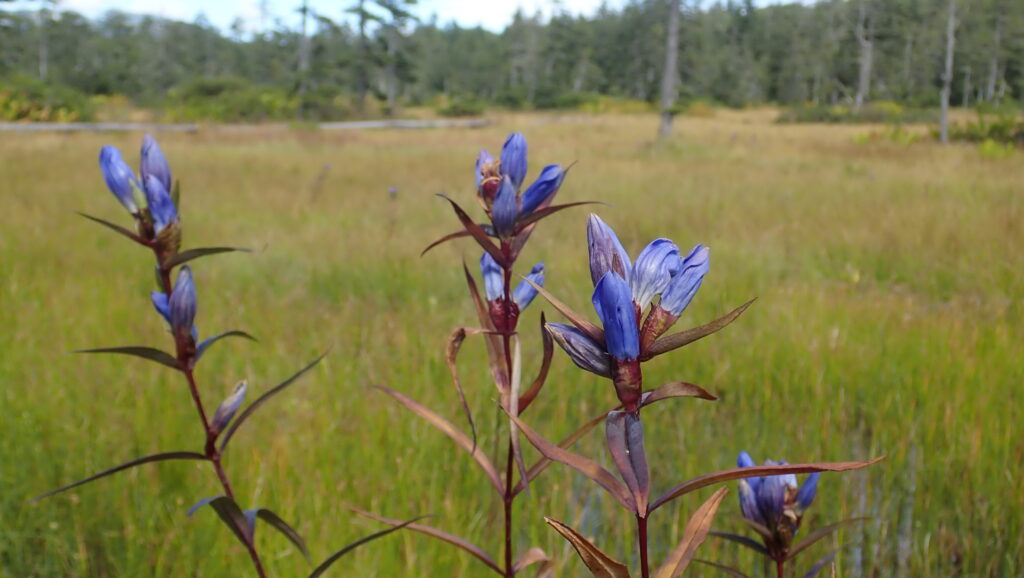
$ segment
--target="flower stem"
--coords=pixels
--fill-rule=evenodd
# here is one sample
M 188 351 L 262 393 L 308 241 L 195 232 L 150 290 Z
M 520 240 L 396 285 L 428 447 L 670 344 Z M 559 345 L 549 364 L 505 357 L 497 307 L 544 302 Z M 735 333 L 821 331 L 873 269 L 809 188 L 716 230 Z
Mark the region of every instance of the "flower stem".
M 513 559 L 512 513 L 515 496 L 512 492 L 513 487 L 514 459 L 514 447 L 510 430 L 506 467 L 505 491 L 503 496 L 504 516 L 504 578 L 514 578 L 515 574 Z M 513 368 L 511 345 L 512 324 L 511 305 L 512 301 L 511 290 L 512 262 L 503 267 L 504 278 L 503 289 L 503 297 L 505 301 L 505 319 L 503 335 L 503 346 L 507 371 L 509 396 L 508 403 L 511 404 Z M 507 258 L 512 253 L 503 243 L 503 251 Z
M 783 578 L 784 574 L 784 568 L 785 560 L 781 558 L 776 560 L 776 564 L 777 578 Z
M 638 544 L 640 553 L 641 567 L 641 574 L 642 578 L 649 578 L 648 544 L 647 525 L 647 518 L 637 514 L 636 517 L 638 529 Z

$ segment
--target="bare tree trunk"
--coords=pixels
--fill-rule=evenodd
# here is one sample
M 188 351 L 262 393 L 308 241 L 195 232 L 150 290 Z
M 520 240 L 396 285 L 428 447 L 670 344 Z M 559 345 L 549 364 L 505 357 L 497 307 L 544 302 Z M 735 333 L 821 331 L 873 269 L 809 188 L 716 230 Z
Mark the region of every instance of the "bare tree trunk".
M 666 46 L 665 64 L 662 78 L 661 91 L 661 116 L 658 137 L 665 140 L 671 136 L 674 113 L 673 109 L 676 98 L 676 81 L 678 74 L 677 66 L 679 31 L 680 0 L 671 0 Z
M 305 111 L 305 99 L 308 89 L 308 73 L 310 66 L 310 40 L 308 36 L 307 26 L 307 22 L 309 11 L 308 0 L 304 0 L 300 9 L 302 17 L 301 24 L 301 37 L 299 47 L 298 61 L 299 75 L 299 86 L 298 90 L 299 104 L 297 115 L 300 119 Z
M 360 113 L 363 113 L 365 109 L 365 101 L 369 87 L 368 72 L 369 49 L 367 35 L 367 19 L 363 0 L 359 0 L 358 5 L 358 19 L 359 37 L 358 41 L 359 55 L 359 61 L 357 71 L 357 108 Z
M 991 102 L 996 96 L 996 90 L 999 68 L 999 59 L 1001 47 L 1001 34 L 1004 15 L 1000 6 L 999 11 L 996 17 L 996 26 L 994 36 L 993 52 L 991 56 L 988 80 L 986 91 L 986 100 Z
M 949 143 L 948 124 L 949 104 L 953 74 L 954 52 L 955 47 L 956 5 L 956 0 L 949 0 L 946 36 L 946 45 L 945 66 L 942 78 L 943 85 L 941 95 L 940 139 L 943 144 Z
M 869 23 L 866 0 L 861 0 L 859 6 L 859 14 L 855 34 L 860 47 L 859 64 L 858 87 L 855 99 L 855 109 L 860 109 L 869 96 L 873 62 L 873 21 Z
M 962 103 L 962 107 L 965 109 L 969 108 L 970 104 L 970 97 L 972 88 L 971 85 L 972 69 L 970 66 L 966 66 L 964 70 Z
M 48 76 L 48 55 L 49 51 L 47 34 L 50 17 L 49 11 L 45 7 L 41 7 L 37 15 L 37 26 L 39 33 L 38 60 L 38 73 L 40 81 L 46 81 Z

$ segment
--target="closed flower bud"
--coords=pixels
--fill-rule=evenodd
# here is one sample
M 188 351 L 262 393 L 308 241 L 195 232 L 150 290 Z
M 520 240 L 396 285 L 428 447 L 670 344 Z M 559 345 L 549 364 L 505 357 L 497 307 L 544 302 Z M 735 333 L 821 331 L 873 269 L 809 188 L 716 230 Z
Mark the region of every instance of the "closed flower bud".
M 151 293 L 151 299 L 155 309 L 167 322 L 170 326 L 171 321 L 168 296 L 162 292 L 155 291 Z
M 596 285 L 604 275 L 610 271 L 617 273 L 621 278 L 628 281 L 632 265 L 628 254 L 623 247 L 614 231 L 596 215 L 590 214 L 587 229 L 591 276 L 593 284 Z
M 602 277 L 595 288 L 592 299 L 596 311 L 604 327 L 607 350 L 612 357 L 619 361 L 636 359 L 639 354 L 639 336 L 636 313 L 629 287 L 619 274 L 609 272 Z
M 195 340 L 194 322 L 197 310 L 197 302 L 196 291 L 191 272 L 189 266 L 183 266 L 179 271 L 176 282 L 168 302 L 169 319 L 173 333 L 179 342 L 189 339 Z
M 741 510 L 744 517 L 765 527 L 771 532 L 771 536 L 764 536 L 764 542 L 770 556 L 776 559 L 785 556 L 799 528 L 804 511 L 814 499 L 820 474 L 814 473 L 809 475 L 801 488 L 795 475 L 788 474 L 753 477 L 740 480 L 740 493 L 739 498 Z M 745 452 L 741 452 L 738 461 L 739 468 L 756 466 L 752 458 Z M 785 465 L 785 461 L 766 460 L 764 465 L 769 466 Z
M 523 192 L 520 212 L 520 216 L 527 216 L 544 203 L 548 202 L 556 194 L 564 179 L 565 174 L 560 165 L 554 164 L 545 167 L 537 179 Z
M 177 210 L 167 190 L 160 179 L 153 175 L 146 175 L 144 179 L 144 187 L 150 215 L 153 221 L 154 232 L 157 236 L 169 225 L 178 221 Z
M 662 308 L 670 312 L 673 316 L 678 317 L 694 298 L 702 283 L 703 278 L 709 270 L 709 248 L 699 244 L 682 260 L 679 272 L 673 277 L 663 292 L 659 303 Z
M 244 379 L 236 385 L 233 393 L 220 404 L 215 413 L 210 425 L 213 434 L 216 435 L 223 431 L 230 422 L 244 400 L 247 389 L 247 383 Z
M 491 209 L 492 222 L 497 236 L 502 239 L 509 239 L 515 231 L 515 224 L 518 213 L 518 201 L 514 185 L 507 175 L 502 181 Z
M 514 192 L 520 189 L 527 172 L 527 143 L 525 137 L 520 133 L 511 133 L 503 146 L 501 154 L 501 174 L 509 178 L 513 186 Z
M 667 287 L 673 276 L 678 273 L 680 268 L 679 249 L 674 243 L 667 239 L 661 238 L 652 242 L 641 252 L 633 266 L 632 273 L 629 280 L 633 298 L 639 310 L 643 311 L 649 303 Z
M 137 214 L 139 210 L 134 198 L 134 192 L 137 185 L 134 173 L 124 160 L 119 150 L 111 145 L 102 147 L 99 158 L 100 166 L 106 183 L 108 187 L 122 205 L 132 214 Z
M 151 176 L 160 181 L 165 191 L 171 191 L 173 184 L 170 169 L 168 163 L 157 142 L 150 134 L 144 135 L 141 151 L 141 174 L 144 181 Z
M 588 336 L 573 326 L 559 323 L 546 323 L 545 328 L 555 341 L 569 356 L 572 361 L 580 368 L 604 377 L 611 377 L 610 365 L 611 361 L 609 355 L 601 345 L 595 342 Z
M 520 312 L 524 310 L 532 301 L 538 293 L 537 289 L 526 280 L 523 280 L 514 288 L 512 297 Z M 544 263 L 539 263 L 532 268 L 531 273 L 525 277 L 533 283 L 542 287 L 545 279 Z
M 484 283 L 486 298 L 489 302 L 497 300 L 503 296 L 504 286 L 504 273 L 501 268 L 489 253 L 484 252 L 480 260 L 481 271 Z

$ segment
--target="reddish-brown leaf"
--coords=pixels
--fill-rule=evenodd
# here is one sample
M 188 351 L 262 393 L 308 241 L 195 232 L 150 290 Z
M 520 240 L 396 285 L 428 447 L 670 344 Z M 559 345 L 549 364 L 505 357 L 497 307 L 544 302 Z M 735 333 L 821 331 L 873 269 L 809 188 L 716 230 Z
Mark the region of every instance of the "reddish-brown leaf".
M 484 471 L 499 495 L 504 495 L 504 491 L 499 474 L 489 459 L 479 448 L 474 446 L 470 439 L 462 432 L 456 428 L 449 422 L 431 410 L 407 396 L 389 388 L 381 386 L 374 386 L 378 389 L 386 393 L 450 437 L 457 445 L 469 453 Z
M 712 531 L 708 534 L 728 540 L 746 547 L 766 556 L 769 554 L 763 544 L 749 537 L 737 534 L 716 531 Z
M 574 202 L 558 205 L 549 206 L 537 209 L 524 218 L 517 221 L 516 226 L 516 233 L 523 231 L 528 226 L 537 222 L 553 214 L 569 208 L 591 204 L 605 204 L 595 201 L 583 201 L 579 202 Z
M 484 229 L 477 225 L 461 207 L 453 200 L 445 195 L 439 195 L 450 203 L 454 211 L 467 232 L 486 252 L 490 254 L 499 265 L 505 268 L 507 264 L 505 257 L 500 249 L 490 238 Z
M 716 332 L 722 329 L 731 323 L 743 313 L 757 298 L 754 298 L 727 314 L 709 323 L 677 333 L 660 338 L 651 345 L 641 358 L 644 361 L 661 354 L 684 346 Z
M 630 512 L 636 512 L 636 505 L 631 493 L 622 482 L 607 470 L 588 458 L 574 454 L 554 444 L 530 428 L 518 418 L 510 416 L 523 433 L 535 448 L 551 460 L 570 466 L 594 481 L 612 495 Z
M 603 329 L 592 323 L 582 316 L 574 311 L 543 288 L 524 276 L 523 278 L 531 285 L 563 315 L 581 331 L 588 335 L 591 339 L 600 344 L 604 344 L 604 333 Z
M 641 398 L 641 406 L 647 406 L 662 400 L 677 397 L 694 397 L 714 401 L 718 398 L 697 385 L 685 382 L 671 382 L 644 393 Z
M 504 360 L 502 343 L 499 336 L 494 333 L 487 333 L 485 337 L 487 347 L 489 367 L 499 393 L 504 394 L 508 389 L 509 382 Z M 482 327 L 491 331 L 495 329 L 487 308 L 479 293 L 475 280 L 464 262 L 463 264 L 464 273 L 470 293 Z
M 446 235 L 431 243 L 421 252 L 420 256 L 423 256 L 433 248 L 451 240 L 464 237 L 471 236 L 469 232 L 464 229 L 464 230 L 454 232 Z
M 477 434 L 474 421 L 460 380 L 458 374 L 457 361 L 457 357 L 463 342 L 468 336 L 480 334 L 489 332 L 485 329 L 459 327 L 449 337 L 446 352 L 446 364 L 449 369 L 453 383 L 458 393 L 464 414 L 471 429 L 473 448 L 475 448 L 477 443 Z
M 549 569 L 552 565 L 552 560 L 543 550 L 537 547 L 532 547 L 520 554 L 513 565 L 513 572 L 517 574 L 531 565 L 540 563 L 541 565 L 537 570 L 538 575 L 543 573 Z
M 622 563 L 610 557 L 573 529 L 567 525 L 554 519 L 545 517 L 545 521 L 563 536 L 573 546 L 584 563 L 595 578 L 629 578 L 628 568 Z
M 561 448 L 566 449 L 574 444 L 598 425 L 605 419 L 608 412 L 603 412 L 590 420 L 577 430 L 561 441 L 558 445 Z M 526 476 L 526 483 L 533 480 L 551 464 L 552 460 L 546 456 L 541 458 L 528 469 Z M 515 496 L 524 489 L 525 485 L 524 481 L 520 480 L 513 490 L 512 495 Z
M 817 528 L 806 536 L 798 545 L 793 547 L 787 554 L 787 560 L 791 560 L 798 554 L 820 540 L 830 535 L 844 526 L 857 522 L 863 521 L 869 519 L 864 517 L 843 520 L 826 526 Z
M 429 526 L 417 523 L 407 523 L 400 520 L 391 519 L 358 509 L 351 508 L 354 512 L 365 517 L 394 526 L 404 525 L 408 529 L 413 530 L 438 539 L 453 545 L 469 553 L 481 561 L 490 569 L 503 576 L 504 572 L 491 556 L 477 546 L 462 538 Z
M 727 488 L 720 488 L 703 504 L 698 508 L 685 527 L 682 539 L 669 556 L 665 563 L 656 571 L 653 578 L 675 578 L 681 574 L 689 564 L 698 548 L 705 540 L 718 509 L 728 490 Z
M 621 411 L 609 412 L 606 422 L 606 434 L 607 446 L 622 477 L 631 492 L 637 507 L 636 514 L 646 517 L 649 493 L 649 471 L 644 444 L 642 425 L 637 414 Z
M 705 487 L 719 483 L 745 478 L 769 475 L 810 473 L 830 471 L 846 471 L 860 469 L 881 461 L 884 456 L 867 461 L 855 462 L 819 462 L 800 464 L 769 466 L 758 466 L 730 469 L 703 475 L 680 484 L 668 491 L 652 503 L 650 510 L 653 511 L 662 505 L 678 497 Z
M 537 376 L 530 387 L 519 399 L 519 412 L 521 415 L 533 401 L 542 389 L 546 381 L 553 357 L 554 347 L 554 342 L 549 332 L 545 330 L 545 326 L 546 320 L 543 311 L 540 317 L 540 326 L 543 343 L 543 357 L 541 366 Z

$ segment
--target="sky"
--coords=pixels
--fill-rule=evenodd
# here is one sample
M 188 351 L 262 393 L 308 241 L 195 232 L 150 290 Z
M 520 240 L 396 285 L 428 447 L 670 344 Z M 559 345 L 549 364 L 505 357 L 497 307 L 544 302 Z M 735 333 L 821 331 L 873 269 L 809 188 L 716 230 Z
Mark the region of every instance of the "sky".
M 201 13 L 214 25 L 227 31 L 236 17 L 241 17 L 248 32 L 260 30 L 264 5 L 267 13 L 266 25 L 271 28 L 275 19 L 280 19 L 286 26 L 296 25 L 298 16 L 295 10 L 302 0 L 58 0 L 58 9 L 73 10 L 91 18 L 99 16 L 111 9 L 140 14 L 152 14 L 174 19 L 192 21 Z M 435 15 L 442 24 L 454 21 L 463 27 L 481 26 L 494 31 L 500 31 L 510 22 L 515 11 L 520 8 L 529 15 L 540 11 L 546 17 L 559 8 L 574 14 L 593 14 L 603 2 L 616 9 L 625 4 L 625 0 L 509 0 L 501 2 L 482 0 L 420 0 L 413 9 L 420 19 L 426 20 Z M 353 0 L 309 0 L 311 8 L 334 20 L 344 17 L 344 8 L 352 4 Z M 15 8 L 34 9 L 39 3 L 22 0 L 14 3 Z

